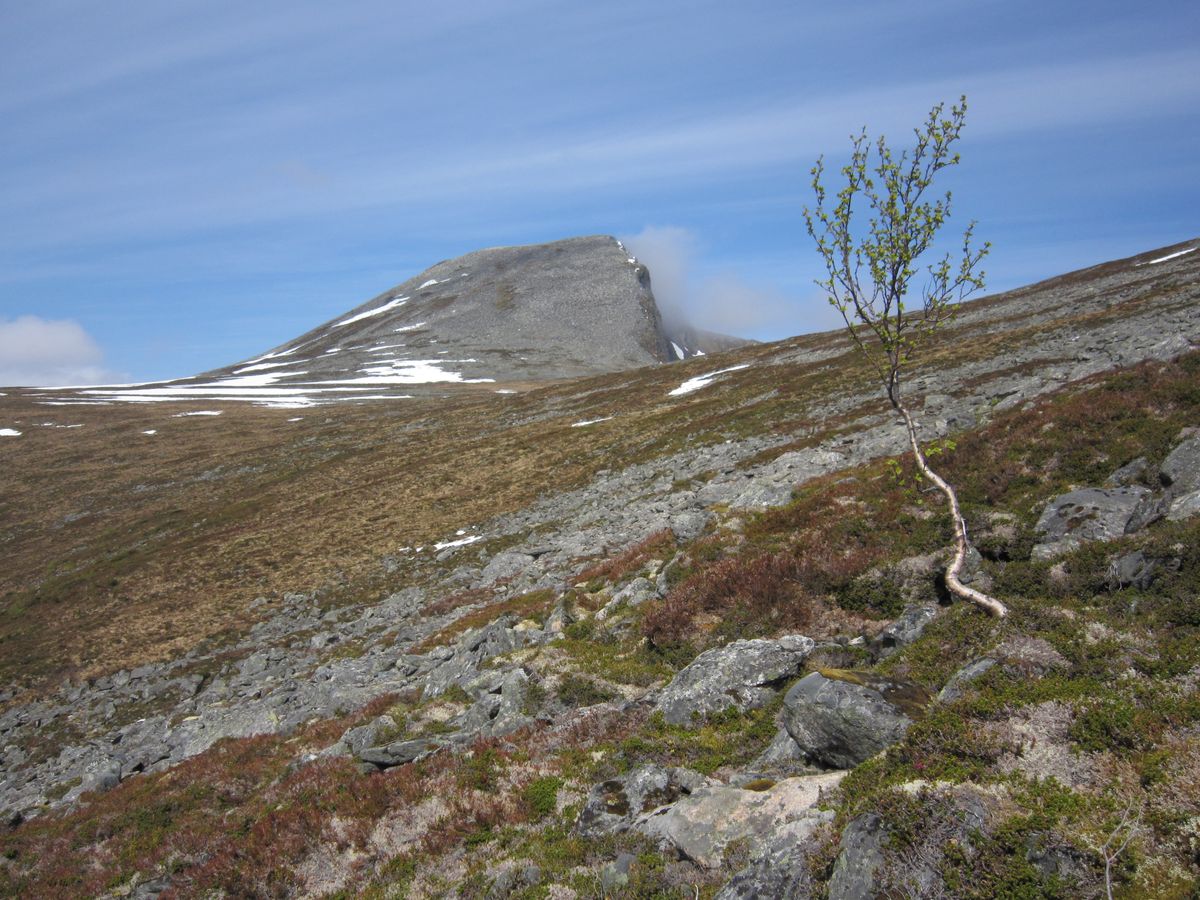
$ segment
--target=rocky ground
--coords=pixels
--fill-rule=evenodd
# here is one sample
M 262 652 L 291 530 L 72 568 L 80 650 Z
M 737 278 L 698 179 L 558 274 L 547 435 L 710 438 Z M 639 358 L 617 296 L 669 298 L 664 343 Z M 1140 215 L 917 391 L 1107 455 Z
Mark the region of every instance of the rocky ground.
M 1187 773 L 1197 751 L 1194 654 L 1178 644 L 1195 626 L 1190 537 L 1200 505 L 1200 443 L 1193 339 L 1200 335 L 1195 268 L 1186 258 L 1151 270 L 1139 258 L 972 306 L 908 390 L 919 402 L 922 432 L 960 484 L 978 547 L 971 576 L 1014 602 L 1012 620 L 999 625 L 945 600 L 935 574 L 947 538 L 937 507 L 903 464 L 884 463 L 905 449 L 898 425 L 851 380 L 812 399 L 806 425 L 779 432 L 759 427 L 627 464 L 615 459 L 585 482 L 476 524 L 468 539 L 381 555 L 374 564 L 401 587 L 347 604 L 327 584 L 258 599 L 256 625 L 233 639 L 158 662 L 66 682 L 40 696 L 10 696 L 0 719 L 0 803 L 10 824 L 0 885 L 24 896 L 60 896 L 63 889 L 124 896 L 190 895 L 569 896 L 998 896 L 1093 896 L 1114 879 L 1134 896 L 1183 896 L 1196 885 L 1195 830 L 1200 803 Z M 819 369 L 845 352 L 840 346 L 767 347 L 773 365 Z M 299 846 L 281 822 L 295 802 L 326 810 Z M 213 768 L 232 754 L 257 775 L 236 791 Z M 275 864 L 234 855 L 238 817 Z M 172 797 L 167 826 L 152 820 L 149 785 Z M 222 818 L 192 837 L 184 822 L 215 805 Z M 71 870 L 72 852 L 97 853 L 92 872 Z M 36 856 L 60 848 L 59 870 Z M 1105 374 L 1138 366 L 1125 384 Z

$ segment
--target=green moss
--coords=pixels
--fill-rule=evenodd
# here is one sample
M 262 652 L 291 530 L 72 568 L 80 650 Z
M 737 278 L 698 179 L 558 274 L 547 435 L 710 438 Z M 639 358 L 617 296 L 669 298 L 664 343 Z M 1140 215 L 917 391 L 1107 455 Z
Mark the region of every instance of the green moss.
M 563 784 L 563 780 L 555 776 L 544 776 L 536 779 L 526 785 L 522 792 L 522 798 L 533 819 L 542 819 L 556 811 L 558 793 Z
M 613 699 L 617 694 L 589 678 L 572 673 L 568 673 L 561 678 L 556 692 L 559 700 L 567 706 L 576 707 L 584 707 L 606 702 Z
M 722 767 L 749 763 L 765 749 L 777 731 L 776 715 L 782 703 L 781 694 L 767 707 L 741 712 L 732 709 L 710 716 L 692 728 L 666 724 L 661 713 L 655 712 L 640 729 L 620 744 L 619 753 L 626 766 L 630 767 L 645 762 L 689 767 L 708 774 Z

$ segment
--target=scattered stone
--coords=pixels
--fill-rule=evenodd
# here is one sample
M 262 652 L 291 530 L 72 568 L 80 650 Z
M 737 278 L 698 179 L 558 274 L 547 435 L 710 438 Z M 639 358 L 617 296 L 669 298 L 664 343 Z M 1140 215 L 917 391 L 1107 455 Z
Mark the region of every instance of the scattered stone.
M 776 640 L 759 639 L 741 640 L 703 653 L 677 674 L 656 700 L 655 707 L 671 725 L 690 725 L 696 717 L 722 712 L 732 707 L 740 711 L 763 706 L 775 695 L 781 682 L 798 674 L 805 659 L 815 646 L 813 639 L 799 635 L 793 635 Z
M 875 813 L 871 812 L 860 815 L 847 824 L 841 835 L 841 851 L 836 860 L 828 886 L 828 900 L 873 900 L 876 896 L 875 874 L 884 862 L 883 848 L 887 837 L 881 817 Z
M 872 649 L 877 659 L 885 658 L 917 640 L 922 635 L 927 625 L 937 616 L 937 607 L 932 604 L 907 607 L 899 618 L 882 630 L 872 641 Z
M 1128 486 L 1139 482 L 1145 474 L 1149 466 L 1145 457 L 1138 457 L 1115 471 L 1105 480 L 1105 487 L 1113 487 Z
M 930 698 L 921 687 L 907 682 L 893 681 L 873 673 L 826 669 L 806 675 L 790 689 L 785 697 L 781 716 L 784 726 L 811 761 L 834 768 L 851 768 L 900 740 L 916 718 L 921 715 Z
M 1157 560 L 1147 558 L 1143 552 L 1139 550 L 1115 558 L 1110 562 L 1107 574 L 1107 583 L 1111 590 L 1132 587 L 1144 590 L 1150 586 L 1159 568 L 1159 564 Z
M 370 763 L 380 768 L 387 768 L 419 760 L 440 749 L 440 744 L 426 738 L 419 738 L 410 740 L 396 741 L 380 747 L 368 747 L 358 753 L 357 757 L 364 762 Z
M 525 553 L 513 551 L 502 551 L 494 556 L 483 569 L 478 582 L 482 585 L 489 585 L 503 579 L 510 579 L 525 573 L 534 565 L 534 557 Z
M 1149 489 L 1137 485 L 1107 489 L 1087 488 L 1060 495 L 1049 502 L 1035 526 L 1044 539 L 1032 549 L 1033 559 L 1046 560 L 1074 549 L 1085 542 L 1114 539 L 1141 529 L 1163 514 L 1159 502 Z
M 691 770 L 680 768 L 665 768 L 654 765 L 645 765 L 627 774 L 595 785 L 589 794 L 580 813 L 576 829 L 583 837 L 592 838 L 628 831 L 643 816 L 670 805 L 681 797 L 711 783 L 709 779 Z
M 711 869 L 719 867 L 730 844 L 741 839 L 758 839 L 786 823 L 800 818 L 818 802 L 822 791 L 838 784 L 846 772 L 833 772 L 813 776 L 785 779 L 762 791 L 747 790 L 718 784 L 702 786 L 669 806 L 646 815 L 635 824 L 635 829 L 673 848 L 683 856 L 702 868 Z
M 1164 460 L 1159 469 L 1159 479 L 1163 486 L 1169 488 L 1174 497 L 1200 490 L 1200 434 L 1194 429 L 1187 429 L 1184 433 L 1185 437 Z

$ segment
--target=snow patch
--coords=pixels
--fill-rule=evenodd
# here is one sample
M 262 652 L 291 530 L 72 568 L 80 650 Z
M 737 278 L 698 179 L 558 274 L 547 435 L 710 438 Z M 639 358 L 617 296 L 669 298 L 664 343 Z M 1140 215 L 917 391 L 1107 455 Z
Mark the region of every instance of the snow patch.
M 9 437 L 21 436 L 22 432 L 18 430 L 10 428 L 0 428 L 0 436 Z
M 748 368 L 750 364 L 742 364 L 705 374 L 685 381 L 678 387 L 668 392 L 669 396 L 679 396 L 707 387 L 716 376 Z
M 609 416 L 590 420 L 586 420 L 574 423 L 570 426 L 574 428 L 587 426 L 603 422 L 608 421 L 614 418 L 613 416 Z
M 221 416 L 223 411 L 201 410 L 203 411 L 192 411 L 176 414 L 172 417 L 176 418 L 181 417 L 206 416 Z
M 671 342 L 671 345 L 675 352 L 677 356 L 680 360 L 686 359 L 687 355 L 683 348 L 675 342 Z
M 461 372 L 448 371 L 440 367 L 450 362 L 467 362 L 471 360 L 427 360 L 392 360 L 380 365 L 365 366 L 361 369 L 362 375 L 354 378 L 330 380 L 322 383 L 327 384 L 414 384 L 437 383 L 492 383 L 495 379 L 488 378 L 466 379 Z
M 1153 265 L 1174 259 L 1193 252 L 1200 248 L 1200 247 L 1191 247 L 1162 257 L 1151 260 L 1139 265 Z
M 341 327 L 367 318 L 376 316 L 403 305 L 409 298 L 407 297 L 396 297 L 379 307 L 359 313 L 341 321 L 336 323 L 332 327 Z
M 233 371 L 233 375 L 241 375 L 245 373 L 295 365 L 305 362 L 305 360 L 292 360 L 281 362 L 270 362 L 244 366 Z
M 419 290 L 436 285 L 440 283 L 437 279 L 430 279 L 425 282 L 419 286 L 418 290 Z
M 482 540 L 482 537 L 477 535 L 440 543 L 435 543 L 434 548 L 439 551 L 450 548 L 454 548 L 468 545 Z
M 420 322 L 412 325 L 402 326 L 392 330 L 396 333 L 400 333 L 412 331 L 422 328 L 428 323 L 424 322 Z
M 143 430 L 141 433 L 145 435 L 153 435 L 157 434 L 157 429 L 150 429 L 148 430 Z

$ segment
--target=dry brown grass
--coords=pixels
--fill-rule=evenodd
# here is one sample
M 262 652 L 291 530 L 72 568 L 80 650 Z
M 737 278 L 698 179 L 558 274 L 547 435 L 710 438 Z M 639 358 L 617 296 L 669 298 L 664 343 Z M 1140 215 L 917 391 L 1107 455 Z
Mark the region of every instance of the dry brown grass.
M 16 390 L 0 398 L 0 425 L 25 432 L 3 443 L 5 478 L 0 491 L 0 684 L 38 686 L 71 674 L 88 675 L 176 655 L 203 642 L 218 643 L 243 632 L 255 617 L 248 604 L 257 596 L 325 588 L 330 602 L 367 602 L 392 587 L 382 573 L 381 558 L 404 546 L 431 545 L 466 527 L 524 507 L 543 494 L 584 484 L 599 471 L 730 438 L 775 432 L 793 438 L 793 447 L 813 443 L 882 408 L 866 370 L 839 332 L 742 349 L 708 359 L 534 387 L 503 399 L 487 391 L 448 391 L 446 395 L 308 410 L 301 422 L 289 423 L 292 412 L 225 404 L 220 418 L 171 418 L 194 404 L 49 407 Z M 1053 328 L 1087 329 L 1146 306 L 1145 295 L 1091 311 L 1061 309 L 1057 321 L 1022 327 L 1019 315 L 1002 331 L 977 331 L 967 322 L 943 334 L 920 360 L 923 372 L 1001 354 Z M 684 398 L 666 396 L 682 380 L 739 361 L 752 366 Z M 816 414 L 835 394 L 859 398 L 846 421 L 831 421 Z M 574 420 L 613 416 L 590 429 L 570 428 Z M 38 427 L 42 420 L 85 425 L 75 430 Z M 402 577 L 422 570 L 416 562 Z

